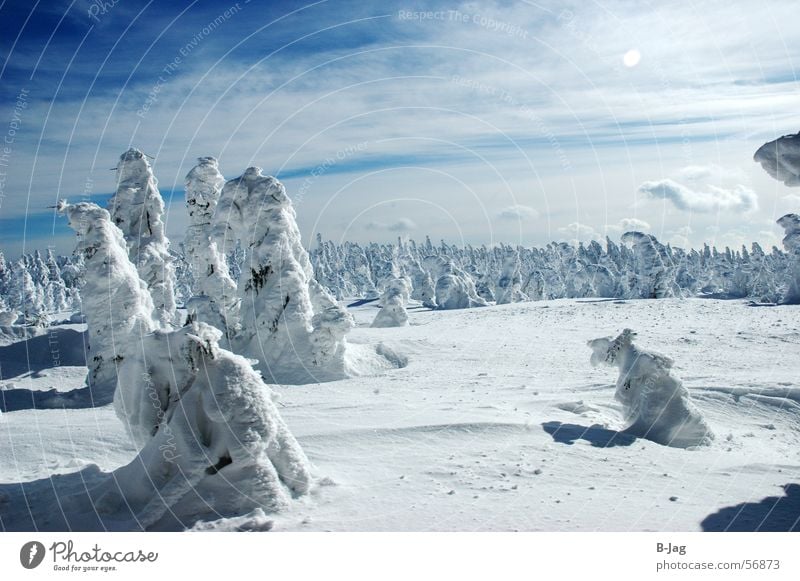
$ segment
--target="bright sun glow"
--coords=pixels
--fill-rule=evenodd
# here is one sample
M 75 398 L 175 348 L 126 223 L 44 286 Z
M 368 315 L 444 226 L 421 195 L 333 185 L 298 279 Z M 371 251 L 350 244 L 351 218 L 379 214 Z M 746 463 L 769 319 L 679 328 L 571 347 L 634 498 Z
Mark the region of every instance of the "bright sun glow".
M 632 49 L 624 54 L 623 58 L 623 62 L 626 67 L 631 68 L 636 66 L 640 62 L 641 58 L 641 53 L 636 49 Z

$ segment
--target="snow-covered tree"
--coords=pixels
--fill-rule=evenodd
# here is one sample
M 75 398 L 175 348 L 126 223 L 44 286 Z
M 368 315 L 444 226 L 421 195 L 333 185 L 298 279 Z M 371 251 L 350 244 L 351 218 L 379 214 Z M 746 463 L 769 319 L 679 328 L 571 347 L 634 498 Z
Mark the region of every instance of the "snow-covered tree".
M 592 340 L 587 343 L 592 350 L 591 365 L 605 364 L 619 368 L 615 397 L 622 405 L 626 424 L 625 432 L 666 445 L 684 448 L 707 444 L 714 438 L 701 413 L 692 402 L 689 393 L 680 380 L 671 374 L 673 360 L 666 356 L 637 348 L 632 342 L 636 334 L 629 329 L 625 329 L 617 338 L 607 337 Z
M 231 278 L 225 255 L 217 248 L 217 242 L 212 236 L 212 225 L 218 201 L 225 181 L 218 168 L 217 160 L 212 157 L 200 157 L 197 165 L 187 174 L 185 183 L 186 201 L 189 214 L 189 224 L 184 244 L 187 259 L 194 274 L 193 297 L 187 306 L 191 316 L 197 320 L 206 322 L 230 334 L 235 334 L 238 324 L 239 301 L 235 281 Z
M 435 302 L 438 309 L 444 310 L 469 308 L 487 305 L 486 301 L 477 294 L 474 282 L 470 276 L 456 265 L 452 259 L 446 256 L 430 256 L 424 260 L 425 267 L 430 271 L 431 277 L 435 281 Z
M 26 324 L 36 324 L 46 312 L 44 290 L 41 285 L 37 285 L 31 273 L 28 265 L 23 257 L 12 265 L 10 283 L 7 296 L 10 308 L 20 312 Z
M 521 291 L 521 280 L 519 259 L 519 255 L 516 249 L 508 252 L 504 258 L 501 275 L 496 285 L 497 291 L 495 294 L 497 304 L 505 304 L 524 301 L 529 298 Z
M 70 306 L 68 291 L 65 283 L 62 277 L 59 265 L 54 254 L 51 249 L 47 250 L 46 267 L 48 275 L 45 292 L 48 309 L 52 312 L 59 312 L 67 310 Z
M 117 388 L 118 368 L 128 358 L 141 357 L 140 344 L 143 337 L 153 331 L 156 326 L 152 318 L 154 310 L 152 300 L 145 284 L 139 277 L 129 258 L 123 234 L 112 222 L 109 212 L 91 203 L 68 204 L 61 201 L 57 209 L 68 218 L 70 227 L 79 235 L 76 251 L 83 255 L 85 262 L 85 281 L 82 289 L 83 309 L 88 329 L 88 350 L 89 384 L 92 389 L 112 391 Z M 126 421 L 138 411 L 125 408 L 123 400 L 119 396 L 125 395 L 125 389 L 140 390 L 140 377 L 133 384 L 115 392 L 115 405 L 118 413 Z
M 281 417 L 271 397 L 271 391 L 246 359 L 219 347 L 220 331 L 202 323 L 196 323 L 178 330 L 159 333 L 161 338 L 148 345 L 148 351 L 162 349 L 162 341 L 172 345 L 174 376 L 164 375 L 174 404 L 167 409 L 158 428 L 131 463 L 116 470 L 108 481 L 90 493 L 101 516 L 112 519 L 126 517 L 143 529 L 183 529 L 202 519 L 241 516 L 257 509 L 274 512 L 286 509 L 292 498 L 307 494 L 312 482 L 309 462 Z M 159 353 L 152 356 L 164 360 Z
M 164 202 L 157 187 L 157 181 L 144 153 L 132 147 L 121 156 L 117 168 L 117 190 L 107 206 L 114 223 L 123 233 L 130 260 L 136 267 L 140 278 L 145 282 L 154 302 L 156 319 L 162 327 L 169 327 L 176 323 L 175 284 L 175 275 L 162 217 L 164 213 Z
M 226 210 L 221 214 L 226 225 L 217 224 L 217 239 L 240 239 L 247 251 L 244 269 L 238 285 L 241 300 L 240 315 L 241 328 L 233 342 L 238 352 L 259 361 L 258 367 L 269 381 L 288 383 L 302 383 L 334 379 L 346 376 L 345 335 L 353 325 L 352 317 L 314 279 L 308 255 L 302 245 L 294 210 L 282 184 L 273 177 L 262 175 L 260 168 L 249 168 L 242 176 L 226 183 L 220 200 L 226 200 Z
M 380 300 L 380 304 L 381 308 L 370 326 L 374 328 L 399 327 L 408 325 L 408 315 L 406 310 L 406 306 L 410 293 L 408 281 L 402 277 L 389 282 Z
M 800 215 L 796 214 L 788 214 L 781 217 L 777 222 L 785 230 L 785 235 L 782 242 L 789 256 L 788 257 L 786 289 L 783 296 L 782 302 L 789 304 L 800 304 Z
M 800 133 L 783 136 L 773 141 L 766 143 L 759 148 L 754 155 L 754 160 L 762 165 L 765 171 L 774 178 L 788 186 L 800 186 Z
M 622 238 L 623 242 L 630 243 L 634 258 L 632 268 L 628 273 L 629 298 L 662 298 L 676 296 L 675 275 L 675 268 L 666 249 L 654 236 L 638 232 L 626 232 Z

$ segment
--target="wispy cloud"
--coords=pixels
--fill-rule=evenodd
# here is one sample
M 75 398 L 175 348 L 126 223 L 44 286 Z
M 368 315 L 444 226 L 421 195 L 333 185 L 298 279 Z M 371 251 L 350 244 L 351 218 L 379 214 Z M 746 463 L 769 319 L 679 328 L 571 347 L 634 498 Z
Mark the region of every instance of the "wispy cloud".
M 526 221 L 535 219 L 539 217 L 539 212 L 532 207 L 520 204 L 515 204 L 506 207 L 497 212 L 497 217 L 502 220 L 521 220 Z

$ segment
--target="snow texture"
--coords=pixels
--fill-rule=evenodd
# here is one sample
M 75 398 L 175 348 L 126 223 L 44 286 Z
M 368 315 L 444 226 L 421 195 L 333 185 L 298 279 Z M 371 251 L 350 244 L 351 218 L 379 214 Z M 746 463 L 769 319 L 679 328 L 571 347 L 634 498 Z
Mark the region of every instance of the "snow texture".
M 136 266 L 140 278 L 145 282 L 154 302 L 155 312 L 154 317 L 161 327 L 171 327 L 176 321 L 175 286 L 175 274 L 162 217 L 164 213 L 164 202 L 157 187 L 157 181 L 144 153 L 137 149 L 132 148 L 121 155 L 117 168 L 117 190 L 109 202 L 108 208 L 115 225 L 122 231 L 127 244 L 130 261 Z
M 660 354 L 639 349 L 632 343 L 635 333 L 626 328 L 617 338 L 608 337 L 591 340 L 587 344 L 592 349 L 591 362 L 593 366 L 604 364 L 617 367 L 620 372 L 616 385 L 615 399 L 622 403 L 625 419 L 628 424 L 627 433 L 669 446 L 683 448 L 709 444 L 714 437 L 700 412 L 692 402 L 688 392 L 680 380 L 671 375 L 672 359 Z

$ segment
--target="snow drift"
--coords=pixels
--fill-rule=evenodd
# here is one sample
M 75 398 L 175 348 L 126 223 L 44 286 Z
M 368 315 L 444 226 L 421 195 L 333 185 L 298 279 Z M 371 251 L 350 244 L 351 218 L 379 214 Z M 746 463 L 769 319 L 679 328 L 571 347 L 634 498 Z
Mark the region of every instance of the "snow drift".
M 592 340 L 587 343 L 592 350 L 591 361 L 593 366 L 604 364 L 617 367 L 620 371 L 616 386 L 615 398 L 622 403 L 625 419 L 628 424 L 625 432 L 668 446 L 684 448 L 708 444 L 714 437 L 699 411 L 692 403 L 688 392 L 680 380 L 671 375 L 672 359 L 660 354 L 639 349 L 632 343 L 635 333 L 626 328 L 617 338 L 606 337 Z

